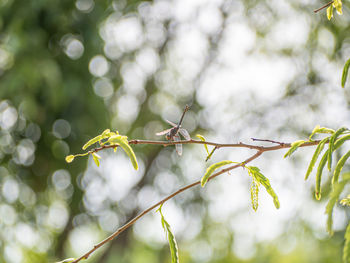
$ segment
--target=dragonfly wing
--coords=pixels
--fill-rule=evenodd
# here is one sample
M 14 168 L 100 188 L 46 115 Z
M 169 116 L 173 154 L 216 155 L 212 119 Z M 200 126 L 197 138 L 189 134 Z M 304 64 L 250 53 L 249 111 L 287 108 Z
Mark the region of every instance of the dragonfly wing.
M 182 136 L 187 140 L 191 140 L 191 138 L 187 130 L 186 130 L 182 128 L 180 128 L 179 131 Z
M 182 154 L 182 144 L 177 144 L 176 145 L 175 144 L 176 150 L 179 156 L 183 155 Z M 174 137 L 174 141 L 179 141 L 181 140 L 179 135 L 175 135 Z
M 161 136 L 159 135 L 163 135 L 169 132 L 171 129 L 169 129 L 159 132 L 157 132 L 156 135 Z
M 168 120 L 165 121 L 174 127 L 176 127 L 178 125 Z

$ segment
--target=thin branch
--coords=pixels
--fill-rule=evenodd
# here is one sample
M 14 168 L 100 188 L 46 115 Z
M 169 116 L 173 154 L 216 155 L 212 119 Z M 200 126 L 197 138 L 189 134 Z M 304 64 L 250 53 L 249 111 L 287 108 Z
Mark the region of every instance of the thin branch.
M 255 154 L 250 157 L 242 162 L 229 167 L 222 170 L 210 176 L 208 180 L 209 181 L 218 176 L 222 174 L 243 166 L 257 158 L 265 152 L 277 150 L 291 147 L 291 143 L 280 143 L 276 146 L 265 147 L 241 143 L 235 144 L 222 144 L 205 141 L 190 140 L 186 141 L 180 141 L 176 142 L 172 141 L 159 141 L 137 140 L 130 140 L 128 144 L 151 144 L 167 146 L 177 144 L 205 144 L 215 146 L 216 148 L 225 147 L 230 147 L 247 148 L 257 150 Z M 105 244 L 117 237 L 121 233 L 127 229 L 131 226 L 142 217 L 151 211 L 164 203 L 170 199 L 186 190 L 198 185 L 202 182 L 200 180 L 181 188 L 145 210 L 125 224 L 108 237 L 96 245 L 90 250 L 86 253 L 72 262 L 72 263 L 76 263 L 84 259 L 87 259 L 92 253 Z M 90 153 L 97 152 L 105 149 L 118 147 L 114 145 L 104 145 L 100 147 L 94 149 L 88 152 Z M 317 145 L 320 141 L 318 140 L 304 143 L 299 147 L 303 147 Z
M 99 243 L 95 245 L 92 249 L 82 256 L 72 262 L 72 263 L 76 263 L 82 260 L 83 259 L 87 259 L 93 252 L 106 243 L 112 240 L 116 237 L 121 233 L 131 226 L 139 219 L 151 211 L 167 201 L 177 195 L 184 191 L 197 185 L 200 185 L 201 181 L 199 180 L 180 189 L 148 208 L 121 227 L 108 237 Z M 244 165 L 250 162 L 260 156 L 263 152 L 264 151 L 257 151 L 255 154 L 241 163 L 232 166 L 222 170 L 216 173 L 209 177 L 208 181 L 224 173 L 234 169 L 242 166 L 243 162 Z
M 314 9 L 314 13 L 316 13 L 326 8 L 332 4 L 333 4 L 334 1 L 331 1 L 329 2 L 323 6 L 315 10 Z
M 277 144 L 282 145 L 286 144 L 285 143 L 272 140 L 267 139 L 263 139 L 251 138 L 253 141 L 268 142 Z

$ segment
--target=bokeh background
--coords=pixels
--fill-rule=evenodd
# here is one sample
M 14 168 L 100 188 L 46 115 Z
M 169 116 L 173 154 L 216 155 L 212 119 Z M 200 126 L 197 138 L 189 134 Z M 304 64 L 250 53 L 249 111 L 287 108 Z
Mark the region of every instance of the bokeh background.
M 324 11 L 314 15 L 313 10 L 323 5 L 325 1 L 307 0 L 159 0 L 155 1 L 121 0 L 32 1 L 0 0 L 0 262 L 13 263 L 52 262 L 81 255 L 141 211 L 177 189 L 200 178 L 209 164 L 224 159 L 242 161 L 254 152 L 241 149 L 219 149 L 209 163 L 205 163 L 206 154 L 203 145 L 186 145 L 182 156 L 178 157 L 173 147 L 145 146 L 137 145 L 133 147 L 140 165 L 139 171 L 134 171 L 126 155 L 122 152 L 104 151 L 99 169 L 90 159 L 81 158 L 68 165 L 63 159 L 67 154 L 80 152 L 84 143 L 107 128 L 116 130 L 132 139 L 161 139 L 154 134 L 168 127 L 164 120 L 178 121 L 185 104 L 193 105 L 184 120 L 184 127 L 192 134 L 201 133 L 209 140 L 219 142 L 251 142 L 251 137 L 289 142 L 306 138 L 316 124 L 333 128 L 349 125 L 349 87 L 340 89 L 341 68 L 350 56 L 349 19 L 348 2 L 344 2 L 343 15 L 328 21 Z M 335 211 L 335 235 L 330 238 L 326 232 L 324 213 L 328 189 L 324 189 L 323 200 L 314 201 L 313 176 L 305 183 L 304 176 L 313 149 L 300 149 L 291 159 L 283 159 L 284 151 L 266 153 L 254 162 L 270 180 L 280 200 L 281 208 L 276 210 L 270 197 L 261 189 L 258 212 L 254 212 L 250 203 L 250 180 L 245 170 L 235 170 L 208 183 L 204 189 L 196 187 L 176 197 L 164 205 L 163 212 L 178 240 L 181 262 L 341 262 L 344 229 L 350 216 L 339 206 Z M 158 212 L 154 211 L 140 220 L 131 228 L 94 254 L 87 262 L 109 263 L 114 262 L 170 262 L 170 254 Z

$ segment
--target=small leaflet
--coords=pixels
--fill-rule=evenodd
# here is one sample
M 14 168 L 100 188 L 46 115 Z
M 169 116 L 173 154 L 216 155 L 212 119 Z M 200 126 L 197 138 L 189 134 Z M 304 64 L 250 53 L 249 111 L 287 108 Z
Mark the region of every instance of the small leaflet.
M 70 163 L 74 160 L 75 156 L 73 155 L 68 155 L 67 157 L 66 155 L 65 161 L 68 163 Z
M 268 193 L 273 199 L 274 204 L 277 209 L 281 208 L 280 207 L 280 205 L 278 197 L 271 186 L 268 178 L 267 178 L 261 173 L 259 168 L 258 167 L 250 166 L 246 166 L 249 175 L 256 180 L 259 184 L 263 185 Z
M 134 152 L 130 146 L 127 139 L 127 136 L 117 135 L 112 135 L 108 140 L 108 142 L 112 145 L 116 144 L 120 146 L 126 153 L 130 159 L 133 166 L 135 170 L 138 170 L 138 165 L 136 157 Z
M 327 137 L 322 140 L 321 140 L 316 149 L 311 160 L 309 165 L 305 176 L 305 180 L 307 180 L 312 171 L 314 166 L 316 162 L 318 157 L 322 151 L 326 142 L 329 140 L 329 137 Z
M 205 140 L 204 136 L 200 135 L 201 134 L 196 134 L 196 138 L 197 136 L 201 141 L 205 142 Z M 207 146 L 208 145 L 204 144 L 205 149 L 208 155 L 209 155 L 209 151 Z
M 348 196 L 340 201 L 340 205 L 341 204 L 344 206 L 350 206 L 350 195 L 348 195 Z
M 345 237 L 345 242 L 343 250 L 343 262 L 345 263 L 349 263 L 350 261 L 350 222 L 349 222 L 345 232 L 344 239 Z
M 342 0 L 334 0 L 333 3 L 333 7 L 336 8 L 337 13 L 340 15 L 342 15 Z
M 327 150 L 322 157 L 319 163 L 319 165 L 316 174 L 315 192 L 315 198 L 318 200 L 322 199 L 321 198 L 321 181 L 323 170 L 327 162 L 328 158 L 328 151 L 330 150 Z
M 332 20 L 331 19 L 333 16 L 333 6 L 332 5 L 328 7 L 327 10 L 327 16 L 328 20 Z
M 101 157 L 96 153 L 92 153 L 92 155 L 93 159 L 95 163 L 99 168 L 100 163 L 99 159 L 101 159 Z
M 223 161 L 221 161 L 211 165 L 211 166 L 206 169 L 206 172 L 204 176 L 202 177 L 201 182 L 201 186 L 204 187 L 207 182 L 209 178 L 215 170 L 223 166 L 234 162 L 227 160 Z
M 161 209 L 163 204 L 161 204 L 158 210 L 161 216 L 161 220 L 162 226 L 166 234 L 168 241 L 170 249 L 171 255 L 172 263 L 179 263 L 178 248 L 176 240 L 174 235 L 172 232 L 169 224 L 164 217 Z
M 291 145 L 291 147 L 284 156 L 284 158 L 286 158 L 290 156 L 291 156 L 291 154 L 295 152 L 298 148 L 299 147 L 306 142 L 303 140 L 299 140 L 294 142 Z
M 310 141 L 311 140 L 313 136 L 317 133 L 320 133 L 333 134 L 335 131 L 332 129 L 324 127 L 320 127 L 320 125 L 317 125 L 313 130 L 310 136 L 309 137 Z
M 332 180 L 332 182 L 333 184 L 338 181 L 339 175 L 343 167 L 350 156 L 350 151 L 349 151 L 341 157 L 337 164 L 335 168 L 334 173 Z
M 253 210 L 256 212 L 258 208 L 258 200 L 259 188 L 259 184 L 253 177 L 250 190 L 251 192 L 251 201 Z
M 348 74 L 350 63 L 350 59 L 348 59 L 345 64 L 343 69 L 341 83 L 342 88 L 344 88 L 347 80 Z
M 330 137 L 329 143 L 328 160 L 328 170 L 331 171 L 332 159 L 332 154 L 335 149 L 334 150 L 334 145 L 336 140 L 340 135 L 349 130 L 345 127 L 343 127 L 339 129 Z

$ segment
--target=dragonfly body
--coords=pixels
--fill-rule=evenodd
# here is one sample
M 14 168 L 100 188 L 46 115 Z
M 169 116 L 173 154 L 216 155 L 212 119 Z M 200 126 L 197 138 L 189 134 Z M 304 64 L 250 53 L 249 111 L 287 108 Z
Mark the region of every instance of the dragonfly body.
M 180 141 L 181 139 L 179 135 L 179 132 L 186 140 L 190 140 L 191 139 L 189 134 L 186 129 L 181 128 L 181 124 L 183 120 L 185 114 L 188 110 L 189 108 L 186 104 L 186 106 L 183 113 L 181 118 L 178 124 L 173 123 L 170 121 L 166 120 L 169 124 L 173 126 L 172 128 L 165 130 L 161 132 L 156 133 L 156 135 L 165 135 L 166 139 L 172 141 Z M 182 145 L 180 144 L 176 144 L 176 150 L 179 155 L 183 154 L 182 153 Z

